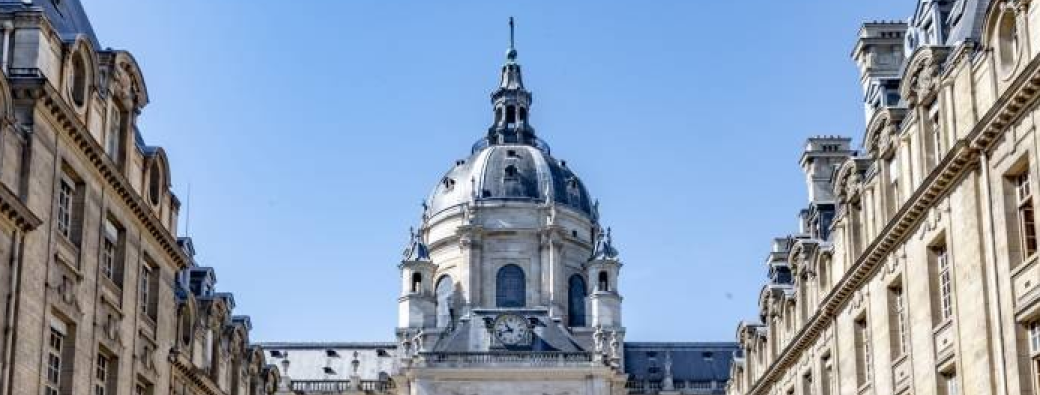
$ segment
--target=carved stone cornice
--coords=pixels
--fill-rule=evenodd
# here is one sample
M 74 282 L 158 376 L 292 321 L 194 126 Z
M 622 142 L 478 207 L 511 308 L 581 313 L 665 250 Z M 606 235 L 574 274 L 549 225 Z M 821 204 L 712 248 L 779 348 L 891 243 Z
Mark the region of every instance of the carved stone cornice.
M 190 261 L 177 244 L 176 238 L 172 235 L 144 200 L 132 187 L 130 183 L 91 135 L 74 110 L 67 105 L 59 92 L 43 78 L 12 78 L 10 82 L 16 98 L 33 99 L 58 122 L 59 133 L 63 132 L 94 168 L 101 178 L 123 201 L 144 227 L 159 243 L 170 260 L 176 264 L 178 269 L 187 267 Z
M 0 182 L 0 214 L 23 232 L 28 232 L 33 230 L 39 226 L 42 222 L 38 217 L 34 215 L 30 209 L 23 204 L 16 194 L 5 185 Z

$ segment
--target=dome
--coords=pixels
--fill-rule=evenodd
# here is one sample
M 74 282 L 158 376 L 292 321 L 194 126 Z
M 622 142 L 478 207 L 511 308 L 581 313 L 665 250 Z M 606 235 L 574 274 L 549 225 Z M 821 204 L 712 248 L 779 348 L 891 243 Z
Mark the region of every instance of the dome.
M 551 199 L 556 203 L 578 211 L 595 220 L 594 208 L 589 193 L 578 177 L 562 163 L 538 147 L 521 144 L 489 145 L 478 150 L 466 160 L 458 162 L 441 180 L 433 190 L 426 202 L 429 216 L 468 203 L 472 199 L 476 201 L 525 201 L 536 203 Z

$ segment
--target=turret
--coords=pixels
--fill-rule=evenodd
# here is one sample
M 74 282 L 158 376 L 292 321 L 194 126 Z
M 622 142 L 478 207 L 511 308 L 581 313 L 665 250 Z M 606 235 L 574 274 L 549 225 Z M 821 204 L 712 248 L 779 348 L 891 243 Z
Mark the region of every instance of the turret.
M 409 245 L 404 252 L 402 261 L 399 266 L 402 280 L 402 293 L 399 299 L 399 328 L 418 328 L 431 327 L 435 325 L 435 300 L 433 294 L 432 278 L 436 268 L 430 258 L 428 248 L 422 240 L 421 233 L 412 230 Z
M 506 54 L 506 63 L 502 66 L 499 87 L 492 93 L 491 98 L 494 114 L 494 120 L 487 137 L 489 144 L 535 144 L 535 137 L 534 130 L 529 123 L 529 112 L 532 100 L 531 92 L 527 91 L 524 87 L 520 65 L 516 61 L 518 53 L 514 45 L 514 21 L 510 17 L 510 46 Z
M 611 233 L 609 228 L 605 235 L 601 234 L 598 239 L 594 254 L 586 266 L 587 277 L 592 285 L 592 293 L 588 296 L 592 327 L 613 328 L 621 327 L 621 297 L 618 292 L 618 277 L 621 265 L 617 249 L 613 246 Z

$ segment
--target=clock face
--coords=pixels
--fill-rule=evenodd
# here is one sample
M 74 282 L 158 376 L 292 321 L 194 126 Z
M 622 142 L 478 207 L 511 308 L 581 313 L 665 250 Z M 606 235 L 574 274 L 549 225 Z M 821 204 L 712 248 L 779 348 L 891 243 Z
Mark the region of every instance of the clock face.
M 526 342 L 530 337 L 530 329 L 527 320 L 523 317 L 516 315 L 509 314 L 500 316 L 496 319 L 492 328 L 493 333 L 500 342 L 505 345 L 517 345 Z

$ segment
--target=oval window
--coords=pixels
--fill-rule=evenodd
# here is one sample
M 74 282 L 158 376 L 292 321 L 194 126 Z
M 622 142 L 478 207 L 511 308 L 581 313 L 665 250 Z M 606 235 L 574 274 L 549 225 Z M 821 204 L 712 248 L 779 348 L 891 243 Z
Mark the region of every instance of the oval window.
M 70 93 L 72 100 L 77 107 L 81 107 L 85 104 L 87 85 L 86 64 L 82 55 L 78 54 L 73 57 L 71 66 Z

